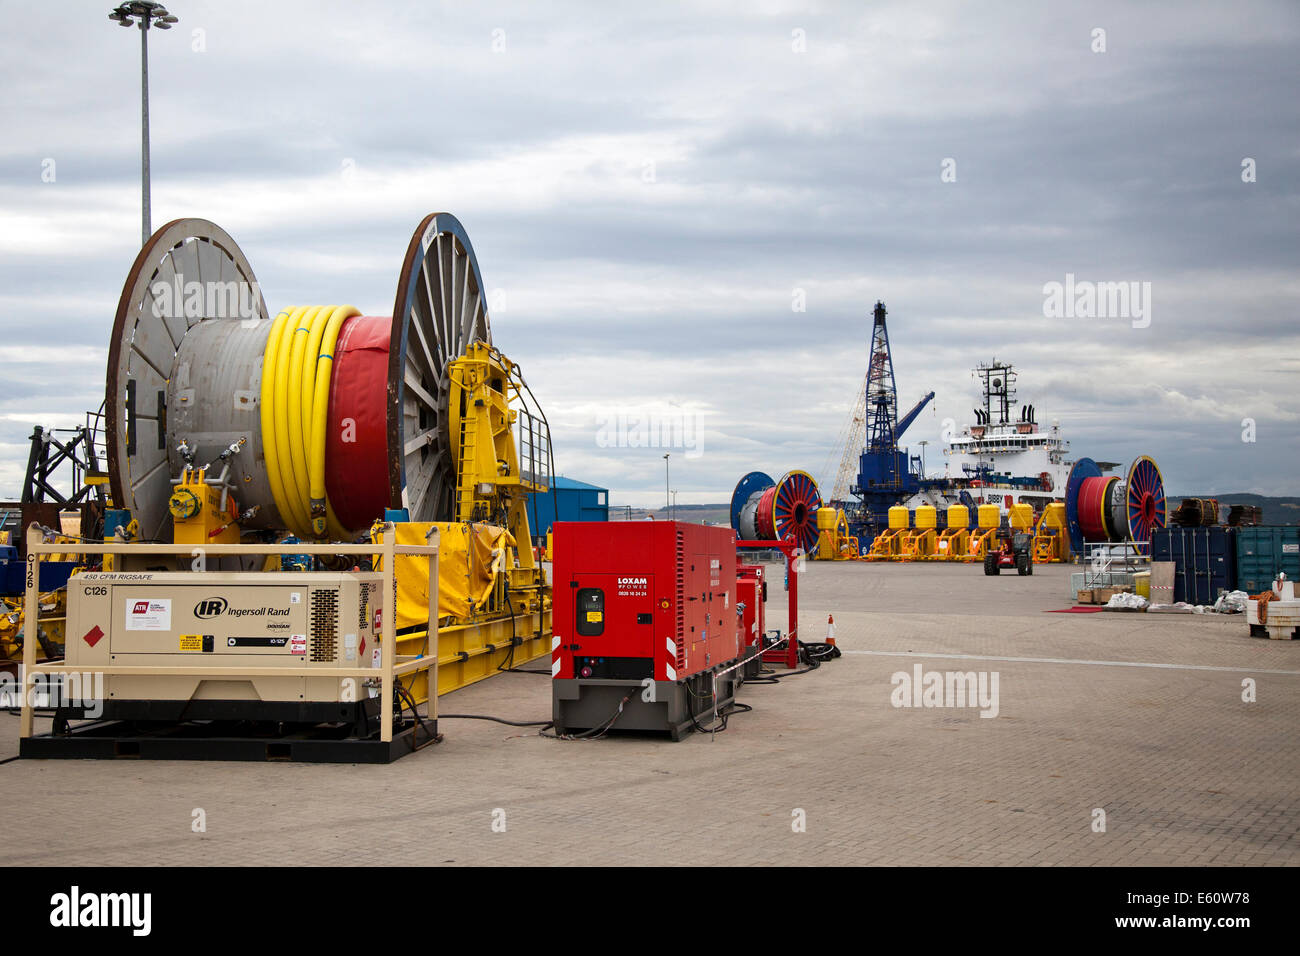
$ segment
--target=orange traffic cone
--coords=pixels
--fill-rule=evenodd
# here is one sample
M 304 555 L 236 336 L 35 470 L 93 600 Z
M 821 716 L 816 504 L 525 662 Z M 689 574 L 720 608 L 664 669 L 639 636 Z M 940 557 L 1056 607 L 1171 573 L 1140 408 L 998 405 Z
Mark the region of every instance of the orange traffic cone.
M 834 634 L 834 628 L 833 615 L 828 614 L 827 634 L 825 643 L 833 647 L 836 645 Z

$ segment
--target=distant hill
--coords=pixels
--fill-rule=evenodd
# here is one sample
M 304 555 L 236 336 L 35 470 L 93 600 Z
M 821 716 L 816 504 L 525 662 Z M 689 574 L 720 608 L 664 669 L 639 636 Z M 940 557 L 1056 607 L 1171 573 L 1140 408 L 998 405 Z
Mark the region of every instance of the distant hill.
M 730 526 L 729 503 L 716 503 L 718 504 L 677 505 L 674 510 L 676 520 Z M 610 521 L 628 520 L 644 520 L 652 514 L 656 520 L 666 520 L 667 514 L 664 508 L 652 509 L 629 507 L 624 505 L 610 504 Z
M 1300 497 L 1287 497 L 1265 496 L 1248 493 L 1230 493 L 1232 494 L 1170 495 L 1168 501 L 1170 509 L 1176 508 L 1184 497 L 1216 498 L 1220 506 L 1221 520 L 1226 520 L 1231 505 L 1246 505 L 1260 507 L 1263 514 L 1261 523 L 1267 525 L 1293 525 L 1300 524 Z

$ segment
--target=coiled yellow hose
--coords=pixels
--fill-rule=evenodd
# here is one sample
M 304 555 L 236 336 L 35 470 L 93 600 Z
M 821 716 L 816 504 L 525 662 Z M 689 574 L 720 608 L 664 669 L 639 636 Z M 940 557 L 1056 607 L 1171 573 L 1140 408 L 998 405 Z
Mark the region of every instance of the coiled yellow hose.
M 273 322 L 264 353 L 261 386 L 261 419 L 263 448 L 274 501 L 288 527 L 300 537 L 323 537 L 326 533 L 340 540 L 348 537 L 330 507 L 325 486 L 325 448 L 330 385 L 334 351 L 343 321 L 361 313 L 352 306 L 291 307 L 280 312 Z

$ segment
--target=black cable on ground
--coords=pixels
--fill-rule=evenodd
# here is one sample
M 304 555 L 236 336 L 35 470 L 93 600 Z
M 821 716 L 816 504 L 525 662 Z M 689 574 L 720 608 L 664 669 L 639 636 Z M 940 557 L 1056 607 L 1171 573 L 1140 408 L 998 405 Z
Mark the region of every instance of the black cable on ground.
M 835 645 L 824 642 L 804 642 L 799 642 L 800 656 L 809 660 L 830 660 L 842 656 L 839 648 Z
M 631 694 L 627 694 L 620 702 L 613 715 L 604 723 L 579 734 L 549 734 L 545 732 L 545 728 L 539 731 L 539 735 L 550 739 L 573 740 L 596 740 L 602 738 L 612 727 L 623 712 L 626 705 L 631 698 Z
M 688 715 L 695 730 L 700 733 L 711 734 L 722 732 L 726 730 L 729 722 L 729 717 L 736 713 L 752 712 L 754 707 L 734 700 L 718 709 L 718 725 L 705 727 L 700 725 L 691 705 L 691 698 L 712 699 L 715 694 L 697 695 L 691 690 L 688 681 L 686 685 L 687 694 L 686 703 Z
M 428 744 L 440 742 L 443 738 L 440 734 L 435 733 L 430 730 L 423 717 L 419 714 L 418 707 L 409 691 L 398 681 L 395 686 L 395 690 L 401 698 L 405 699 L 415 721 L 426 734 L 426 738 L 424 742 L 415 746 L 415 750 L 421 749 Z M 399 707 L 399 715 L 401 711 Z
M 513 721 L 489 715 L 465 714 L 439 714 L 437 719 L 472 719 L 492 721 L 511 726 L 524 727 L 537 726 L 545 728 L 553 725 L 554 720 L 542 721 Z
M 837 646 L 822 642 L 800 642 L 798 655 L 799 661 L 809 666 L 792 671 L 781 673 L 765 669 L 761 672 L 762 676 L 745 681 L 746 684 L 772 684 L 779 683 L 785 678 L 809 673 L 819 668 L 824 662 L 841 657 L 842 653 Z

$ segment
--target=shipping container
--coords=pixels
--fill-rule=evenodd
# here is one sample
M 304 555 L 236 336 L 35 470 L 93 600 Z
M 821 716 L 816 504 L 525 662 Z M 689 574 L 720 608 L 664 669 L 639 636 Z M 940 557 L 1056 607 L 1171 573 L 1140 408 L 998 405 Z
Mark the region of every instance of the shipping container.
M 1253 595 L 1270 589 L 1279 572 L 1285 572 L 1290 580 L 1300 580 L 1300 526 L 1255 526 L 1238 528 L 1237 533 L 1237 567 L 1238 587 Z
M 1235 589 L 1237 585 L 1237 556 L 1235 534 L 1239 529 L 1219 527 L 1197 527 L 1193 528 L 1167 528 L 1155 530 L 1152 537 L 1152 561 L 1169 561 L 1174 563 L 1174 601 L 1200 605 L 1213 605 L 1221 591 Z

